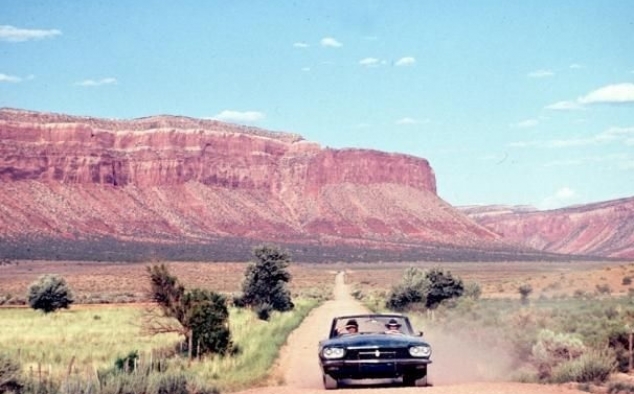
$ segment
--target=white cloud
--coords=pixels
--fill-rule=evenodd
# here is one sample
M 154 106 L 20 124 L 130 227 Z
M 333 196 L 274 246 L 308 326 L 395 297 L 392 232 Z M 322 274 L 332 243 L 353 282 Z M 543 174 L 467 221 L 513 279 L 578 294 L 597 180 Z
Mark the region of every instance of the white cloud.
M 421 124 L 425 124 L 431 122 L 429 121 L 431 120 L 426 118 L 421 120 L 408 117 L 404 117 L 395 121 L 395 124 L 400 125 L 410 125 Z
M 0 83 L 2 82 L 17 83 L 22 81 L 22 78 L 15 76 L 0 73 Z
M 398 125 L 411 125 L 419 123 L 414 119 L 409 117 L 403 117 L 405 118 L 398 119 L 395 123 Z
M 574 63 L 569 66 L 570 69 L 581 69 L 585 68 L 585 66 L 577 63 Z
M 603 163 L 614 164 L 619 168 L 627 167 L 627 163 L 631 162 L 633 160 L 626 154 L 608 154 L 610 155 L 596 156 L 589 156 L 572 159 L 564 159 L 552 161 L 544 164 L 543 167 L 566 166 L 576 166 L 586 164 L 591 164 L 595 165 Z
M 308 72 L 312 69 L 309 67 L 303 67 L 301 70 L 305 72 Z
M 332 47 L 336 48 L 341 47 L 344 45 L 334 38 L 330 37 L 326 37 L 321 39 L 320 44 L 324 47 Z
M 581 105 L 575 101 L 560 101 L 553 104 L 546 106 L 545 108 L 550 110 L 569 111 L 578 110 L 583 109 L 582 105 Z
M 49 30 L 33 29 L 22 29 L 9 25 L 0 25 L 0 41 L 15 42 L 22 42 L 30 40 L 35 40 L 54 37 L 62 34 L 60 30 L 54 29 Z
M 255 123 L 264 119 L 266 114 L 256 111 L 245 111 L 243 112 L 231 110 L 224 110 L 212 118 L 221 121 L 236 123 Z
M 611 127 L 597 134 L 588 137 L 582 138 L 559 139 L 547 140 L 521 141 L 509 143 L 508 147 L 521 148 L 535 147 L 546 148 L 566 148 L 573 147 L 594 145 L 614 143 L 620 143 L 627 146 L 631 145 L 634 140 L 634 127 Z
M 376 58 L 370 57 L 366 58 L 365 58 L 359 61 L 359 64 L 366 67 L 375 67 L 379 65 L 380 64 L 380 60 Z
M 98 80 L 89 79 L 78 82 L 75 85 L 87 87 L 95 87 L 105 85 L 117 84 L 117 82 L 116 78 L 114 78 L 108 77 L 110 78 L 105 78 Z
M 412 65 L 416 63 L 416 59 L 413 57 L 402 57 L 394 64 L 397 66 L 408 66 Z
M 554 194 L 545 198 L 542 203 L 541 206 L 542 209 L 547 209 L 558 208 L 563 206 L 568 205 L 573 201 L 579 197 L 576 191 L 567 186 L 564 186 L 557 190 L 556 190 Z
M 545 78 L 554 76 L 554 72 L 550 70 L 537 70 L 531 72 L 527 74 L 528 77 L 533 78 Z
M 608 85 L 593 91 L 584 96 L 579 98 L 578 102 L 582 104 L 594 104 L 605 103 L 609 104 L 630 103 L 634 103 L 634 83 L 622 83 L 620 84 Z
M 306 48 L 310 46 L 306 43 L 302 42 L 295 42 L 293 45 L 293 47 L 298 48 Z
M 597 141 L 605 142 L 618 141 L 623 141 L 627 144 L 630 139 L 634 138 L 634 127 L 612 127 L 600 133 L 596 137 Z
M 539 124 L 539 120 L 535 119 L 528 119 L 521 121 L 510 125 L 513 127 L 520 128 L 531 128 L 536 126 Z
M 562 101 L 546 106 L 545 109 L 558 110 L 576 110 L 583 109 L 585 105 L 604 104 L 623 104 L 634 103 L 634 83 L 622 83 L 604 86 L 576 99 L 572 101 Z

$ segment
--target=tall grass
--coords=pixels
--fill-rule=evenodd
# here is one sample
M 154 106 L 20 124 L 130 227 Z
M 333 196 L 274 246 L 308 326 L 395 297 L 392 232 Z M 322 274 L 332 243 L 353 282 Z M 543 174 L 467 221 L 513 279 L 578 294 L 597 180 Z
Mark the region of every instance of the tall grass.
M 203 380 L 209 382 L 223 391 L 228 390 L 232 391 L 265 383 L 272 366 L 279 354 L 280 349 L 293 329 L 295 329 L 308 314 L 318 303 L 312 299 L 295 300 L 295 307 L 293 311 L 283 313 L 273 312 L 269 321 L 258 320 L 253 312 L 246 310 L 232 310 L 231 319 L 231 331 L 235 342 L 239 347 L 239 353 L 231 357 L 213 356 L 203 362 L 192 365 L 191 370 Z
M 132 349 L 150 358 L 153 351 L 174 347 L 178 341 L 178 336 L 174 334 L 165 334 L 154 336 L 143 336 L 139 325 L 141 309 L 137 306 L 124 305 L 118 306 L 74 306 L 69 310 L 61 310 L 55 313 L 45 314 L 31 309 L 21 308 L 0 309 L 0 349 L 16 358 L 22 365 L 28 374 L 46 374 L 55 380 L 67 375 L 69 370 L 94 375 L 95 369 L 111 367 L 116 357 L 125 356 Z
M 50 382 L 59 387 L 94 387 L 100 371 L 112 368 L 117 358 L 124 357 L 132 351 L 138 351 L 141 364 L 151 364 L 153 359 L 172 353 L 182 339 L 175 334 L 164 334 L 153 336 L 143 336 L 139 325 L 142 309 L 133 305 L 74 306 L 70 309 L 46 315 L 26 308 L 0 309 L 0 349 L 21 364 L 26 377 L 39 382 Z M 178 356 L 169 360 L 169 370 L 175 373 L 180 371 L 195 380 L 192 384 L 199 387 L 217 387 L 223 390 L 234 390 L 263 383 L 288 335 L 319 302 L 316 298 L 295 299 L 295 310 L 285 313 L 273 313 L 269 321 L 260 321 L 252 311 L 231 308 L 229 322 L 233 340 L 237 350 L 236 354 L 224 357 L 213 356 L 191 361 Z

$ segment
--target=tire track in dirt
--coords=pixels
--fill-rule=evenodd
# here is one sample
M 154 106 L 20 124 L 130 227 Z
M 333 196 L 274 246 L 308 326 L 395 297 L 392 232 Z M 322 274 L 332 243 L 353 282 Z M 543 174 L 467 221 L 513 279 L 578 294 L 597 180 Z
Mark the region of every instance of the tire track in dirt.
M 327 337 L 333 317 L 339 315 L 369 313 L 367 309 L 350 295 L 349 289 L 345 282 L 345 272 L 338 272 L 335 277 L 334 298 L 312 311 L 297 329 L 292 332 L 281 352 L 268 387 L 250 389 L 236 394 L 302 394 L 325 393 L 317 354 L 319 341 Z M 460 368 L 448 366 L 449 371 L 438 374 L 438 382 L 435 381 L 434 364 L 430 364 L 430 382 L 433 386 L 424 388 L 408 387 L 379 387 L 363 386 L 347 387 L 342 390 L 347 394 L 380 393 L 392 394 L 419 394 L 423 392 L 427 394 L 569 394 L 582 392 L 562 386 L 551 386 L 510 382 L 468 382 L 452 385 L 449 379 L 440 376 L 452 374 L 457 375 L 461 373 Z M 435 353 L 442 352 L 435 347 Z M 457 379 L 454 381 L 464 381 L 464 379 Z M 430 341 L 433 347 L 434 342 Z

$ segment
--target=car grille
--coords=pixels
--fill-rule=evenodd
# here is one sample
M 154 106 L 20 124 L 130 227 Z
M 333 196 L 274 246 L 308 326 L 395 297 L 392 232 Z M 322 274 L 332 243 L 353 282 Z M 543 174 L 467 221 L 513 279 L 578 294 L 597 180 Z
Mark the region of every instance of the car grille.
M 405 358 L 409 356 L 408 350 L 404 348 L 383 348 L 379 349 L 373 348 L 366 349 L 348 349 L 346 359 L 367 360 L 389 360 L 394 359 Z

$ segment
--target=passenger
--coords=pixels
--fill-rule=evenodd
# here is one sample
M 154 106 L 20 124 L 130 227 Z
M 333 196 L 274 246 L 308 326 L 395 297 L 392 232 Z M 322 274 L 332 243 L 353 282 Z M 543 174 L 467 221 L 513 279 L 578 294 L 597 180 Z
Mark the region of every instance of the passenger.
M 348 320 L 345 326 L 346 332 L 348 334 L 354 334 L 358 333 L 358 324 L 356 320 L 355 319 L 352 319 Z
M 396 319 L 390 319 L 386 325 L 385 325 L 387 329 L 385 332 L 387 334 L 401 334 L 400 328 L 401 326 Z

